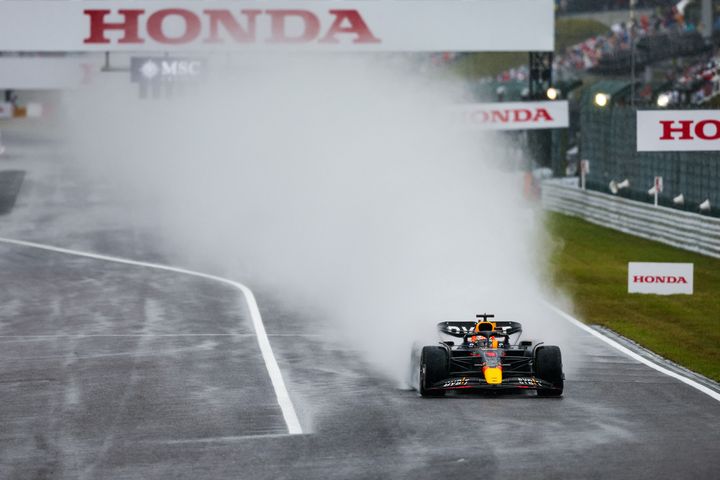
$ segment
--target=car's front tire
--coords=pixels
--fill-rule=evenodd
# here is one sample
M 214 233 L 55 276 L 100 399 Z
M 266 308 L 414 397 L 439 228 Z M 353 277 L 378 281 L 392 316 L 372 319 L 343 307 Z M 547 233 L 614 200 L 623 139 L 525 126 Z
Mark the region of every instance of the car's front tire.
M 556 346 L 543 346 L 538 348 L 535 355 L 535 372 L 537 377 L 551 383 L 554 389 L 539 389 L 537 392 L 538 396 L 545 397 L 558 397 L 562 395 L 564 387 L 564 375 L 562 369 L 562 358 L 560 348 Z
M 429 390 L 429 386 L 448 377 L 449 361 L 447 352 L 443 347 L 430 346 L 426 346 L 422 349 L 420 365 L 419 386 L 420 393 L 424 397 L 436 397 L 445 395 L 445 390 Z

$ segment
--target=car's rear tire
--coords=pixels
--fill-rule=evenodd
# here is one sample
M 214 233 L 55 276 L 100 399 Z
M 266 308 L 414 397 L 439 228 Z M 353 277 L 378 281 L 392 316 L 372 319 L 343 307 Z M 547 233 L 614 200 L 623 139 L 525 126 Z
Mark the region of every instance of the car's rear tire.
M 556 346 L 542 346 L 537 349 L 535 357 L 535 372 L 537 377 L 551 383 L 554 388 L 544 390 L 540 388 L 537 392 L 538 396 L 545 397 L 557 397 L 562 395 L 564 387 L 564 375 L 562 369 L 562 358 L 560 348 Z
M 422 349 L 420 365 L 419 389 L 422 396 L 427 397 L 445 396 L 445 390 L 427 390 L 433 384 L 448 377 L 448 355 L 446 350 L 442 347 L 430 346 L 426 346 Z

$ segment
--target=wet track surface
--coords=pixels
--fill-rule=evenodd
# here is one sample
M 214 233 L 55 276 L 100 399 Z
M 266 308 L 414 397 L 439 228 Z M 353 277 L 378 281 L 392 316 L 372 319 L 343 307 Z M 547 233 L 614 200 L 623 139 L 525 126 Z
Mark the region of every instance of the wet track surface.
M 720 402 L 628 358 L 577 328 L 562 344 L 567 376 L 565 394 L 562 399 L 541 399 L 531 395 L 451 395 L 442 399 L 424 399 L 371 368 L 344 338 L 325 338 L 320 322 L 270 291 L 255 291 L 270 341 L 306 434 L 288 436 L 241 294 L 225 285 L 188 276 L 11 245 L 0 245 L 0 479 L 178 479 L 449 478 L 460 475 L 476 478 L 505 478 L 520 475 L 536 478 L 713 478 L 720 467 Z M 27 171 L 13 211 L 0 217 L 0 236 L 24 239 L 88 251 L 158 262 L 170 261 L 150 235 L 129 229 L 128 214 L 104 202 L 101 194 L 90 194 L 72 168 L 20 135 L 3 132 L 10 156 L 0 159 L 0 169 Z M 551 322 L 565 322 L 548 311 Z

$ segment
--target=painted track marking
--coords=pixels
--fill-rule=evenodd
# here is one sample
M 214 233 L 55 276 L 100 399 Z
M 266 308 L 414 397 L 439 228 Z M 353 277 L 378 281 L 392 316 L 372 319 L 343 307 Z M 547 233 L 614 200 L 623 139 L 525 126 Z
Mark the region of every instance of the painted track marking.
M 720 393 L 713 390 L 689 378 L 661 366 L 636 353 L 615 341 L 607 337 L 546 301 L 542 300 L 545 305 L 564 319 L 577 327 L 585 331 L 626 355 L 655 370 L 661 373 L 676 379 L 694 388 L 720 402 Z
M 281 409 L 289 434 L 303 434 L 302 429 L 294 407 L 290 398 L 277 362 L 273 353 L 271 347 L 255 297 L 251 290 L 241 283 L 217 276 L 171 266 L 79 251 L 37 243 L 0 237 L 0 243 L 10 244 L 70 255 L 117 263 L 166 271 L 188 275 L 211 280 L 231 286 L 241 291 L 245 299 L 255 332 L 259 347 L 276 395 L 277 401 Z

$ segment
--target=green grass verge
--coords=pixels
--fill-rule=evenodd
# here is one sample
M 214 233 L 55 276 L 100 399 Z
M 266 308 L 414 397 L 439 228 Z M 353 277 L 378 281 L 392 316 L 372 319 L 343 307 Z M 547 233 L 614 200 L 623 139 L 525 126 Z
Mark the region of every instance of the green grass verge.
M 660 355 L 716 381 L 720 381 L 720 260 L 674 248 L 657 242 L 650 241 L 598 226 L 580 219 L 555 213 L 548 213 L 547 220 L 548 229 L 556 245 L 551 261 L 554 284 L 572 298 L 577 313 L 586 323 L 603 325 L 635 341 Z M 694 263 L 694 295 L 676 295 L 664 296 L 627 293 L 627 264 L 631 261 Z
M 528 53 L 518 52 L 483 52 L 481 53 L 470 53 L 459 58 L 452 66 L 452 70 L 459 75 L 465 78 L 482 78 L 490 76 L 494 77 L 504 71 L 528 63 L 529 59 Z
M 510 68 L 529 63 L 528 52 L 489 52 L 487 53 L 474 53 L 462 56 L 453 66 L 453 70 L 458 74 L 467 78 L 479 78 L 496 75 Z M 578 43 L 592 36 L 609 31 L 609 27 L 597 21 L 585 19 L 556 19 L 556 52 L 563 52 L 567 46 Z
M 590 19 L 582 19 L 562 18 L 556 20 L 555 24 L 556 30 L 556 41 L 555 49 L 556 53 L 563 53 L 567 47 L 577 44 L 593 36 L 606 33 L 611 29 L 603 23 Z

